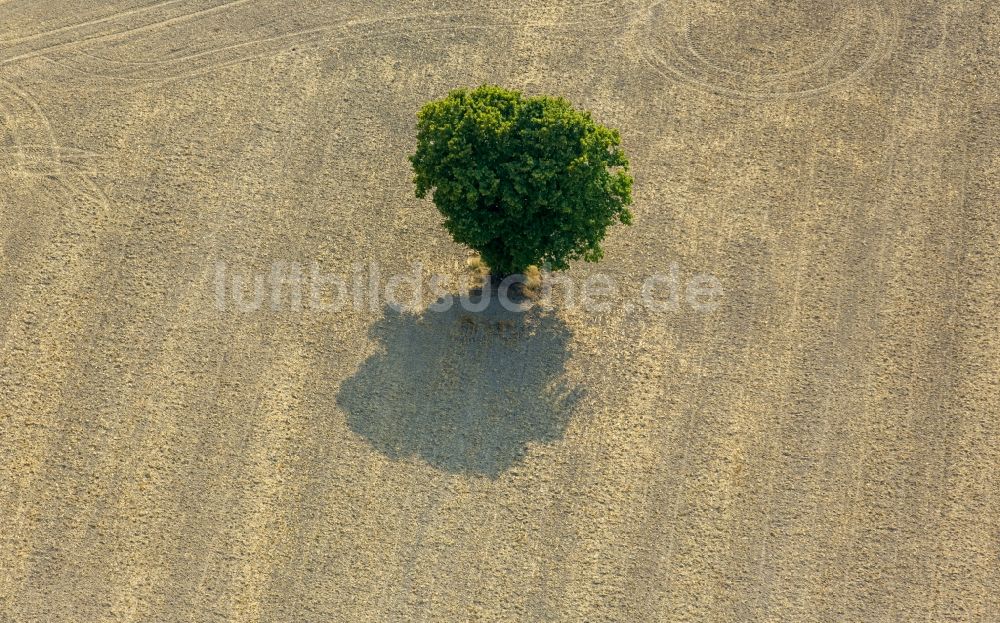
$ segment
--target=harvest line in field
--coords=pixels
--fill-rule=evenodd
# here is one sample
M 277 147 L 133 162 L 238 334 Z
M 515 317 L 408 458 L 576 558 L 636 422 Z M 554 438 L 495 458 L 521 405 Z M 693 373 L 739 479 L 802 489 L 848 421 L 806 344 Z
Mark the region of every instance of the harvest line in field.
M 521 9 L 493 9 L 484 22 L 480 14 L 469 11 L 450 11 L 426 12 L 345 20 L 305 29 L 299 29 L 269 37 L 263 37 L 203 51 L 192 55 L 161 61 L 157 60 L 135 63 L 153 65 L 183 61 L 232 49 L 248 47 L 317 34 L 337 29 L 351 29 L 375 25 L 396 28 L 402 35 L 414 29 L 409 24 L 426 20 L 438 25 L 444 19 L 464 18 L 466 22 L 447 25 L 445 29 L 458 30 L 484 28 L 488 29 L 538 27 L 560 28 L 593 20 L 584 17 L 553 22 L 542 20 L 534 22 L 520 18 L 528 12 Z M 164 8 L 182 0 L 172 0 L 165 3 L 38 33 L 0 43 L 5 49 L 0 61 L 1 65 L 117 40 L 143 33 L 154 32 L 216 13 L 227 13 L 252 0 L 236 0 L 223 4 L 162 19 L 146 24 L 130 27 L 126 23 L 122 28 L 90 33 L 82 38 L 45 44 L 45 38 L 68 33 L 73 36 L 87 31 L 87 27 L 113 22 L 117 19 Z M 15 50 L 19 44 L 42 39 L 42 45 L 21 51 Z M 608 3 L 599 2 L 577 6 L 576 10 L 588 6 L 603 6 Z M 627 20 L 627 13 L 620 13 L 617 22 Z M 502 21 L 494 21 L 495 16 L 504 14 Z M 602 19 L 605 27 L 609 21 Z

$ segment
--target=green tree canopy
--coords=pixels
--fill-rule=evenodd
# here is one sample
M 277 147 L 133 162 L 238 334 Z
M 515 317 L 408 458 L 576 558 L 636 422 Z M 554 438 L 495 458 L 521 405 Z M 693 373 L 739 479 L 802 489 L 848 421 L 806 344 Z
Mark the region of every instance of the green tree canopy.
M 601 243 L 608 227 L 616 223 L 631 224 L 632 215 L 630 211 L 632 178 L 628 172 L 628 162 L 620 147 L 620 133 L 593 122 L 590 113 L 576 110 L 565 99 L 545 96 L 524 97 L 518 92 L 487 84 L 473 90 L 460 89 L 450 92 L 447 97 L 427 103 L 419 112 L 417 149 L 411 160 L 415 174 L 416 196 L 422 199 L 433 190 L 433 201 L 444 217 L 444 225 L 456 241 L 477 251 L 496 276 L 522 272 L 532 264 L 554 270 L 566 269 L 571 260 L 597 261 L 603 257 Z

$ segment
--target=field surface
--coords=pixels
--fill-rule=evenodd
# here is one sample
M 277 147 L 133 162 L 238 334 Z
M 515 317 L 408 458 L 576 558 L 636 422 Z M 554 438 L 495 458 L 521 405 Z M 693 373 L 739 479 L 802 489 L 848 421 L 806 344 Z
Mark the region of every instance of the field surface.
M 1000 57 L 1000 6 L 988 0 L 586 0 L 282 1 L 274 0 L 0 0 L 0 622 L 70 621 L 556 621 L 675 622 L 1000 621 Z M 469 252 L 450 241 L 431 202 L 414 198 L 409 167 L 417 108 L 453 88 L 487 83 L 566 97 L 621 133 L 635 176 L 635 225 L 610 232 L 603 263 L 573 265 L 571 279 L 608 275 L 623 291 L 601 312 L 566 303 L 521 314 L 391 309 L 360 288 L 359 301 L 331 310 L 334 288 L 320 289 L 320 303 L 268 285 L 274 267 L 376 282 L 402 272 L 460 274 Z M 724 288 L 714 311 L 639 305 L 641 283 L 675 269 L 681 281 L 711 275 Z

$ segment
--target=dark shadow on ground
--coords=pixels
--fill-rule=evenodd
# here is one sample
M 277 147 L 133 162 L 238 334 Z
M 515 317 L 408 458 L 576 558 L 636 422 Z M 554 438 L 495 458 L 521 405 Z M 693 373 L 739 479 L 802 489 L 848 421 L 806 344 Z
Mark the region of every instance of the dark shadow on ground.
M 344 381 L 336 401 L 346 412 L 350 428 L 391 459 L 417 457 L 446 472 L 496 477 L 524 457 L 529 443 L 547 443 L 562 437 L 581 391 L 563 385 L 564 368 L 568 355 L 569 329 L 553 315 L 535 309 L 518 313 L 504 309 L 494 300 L 484 311 L 466 311 L 457 302 L 446 311 L 427 310 L 419 314 L 400 312 L 386 307 L 384 318 L 371 327 L 370 336 L 378 342 L 378 351 L 363 363 L 354 376 Z

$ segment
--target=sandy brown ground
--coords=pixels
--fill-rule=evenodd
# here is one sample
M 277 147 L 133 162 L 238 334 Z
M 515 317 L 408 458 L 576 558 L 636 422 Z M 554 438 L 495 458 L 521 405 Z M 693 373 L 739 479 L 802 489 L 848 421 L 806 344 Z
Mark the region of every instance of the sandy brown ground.
M 256 0 L 4 0 L 0 16 L 0 621 L 1000 621 L 1000 394 L 998 158 L 1000 11 L 988 0 L 709 1 L 343 2 Z M 726 289 L 716 312 L 626 313 L 623 300 L 601 315 L 565 308 L 503 324 L 454 314 L 395 314 L 384 309 L 219 311 L 215 305 L 215 264 L 264 275 L 276 259 L 346 274 L 353 263 L 377 263 L 388 273 L 422 261 L 426 272 L 453 269 L 467 254 L 446 237 L 431 203 L 413 199 L 408 162 L 417 107 L 451 88 L 486 82 L 566 96 L 621 132 L 636 174 L 636 224 L 610 234 L 605 263 L 572 268 L 579 279 L 602 270 L 630 288 L 676 261 L 683 275 L 714 274 Z

